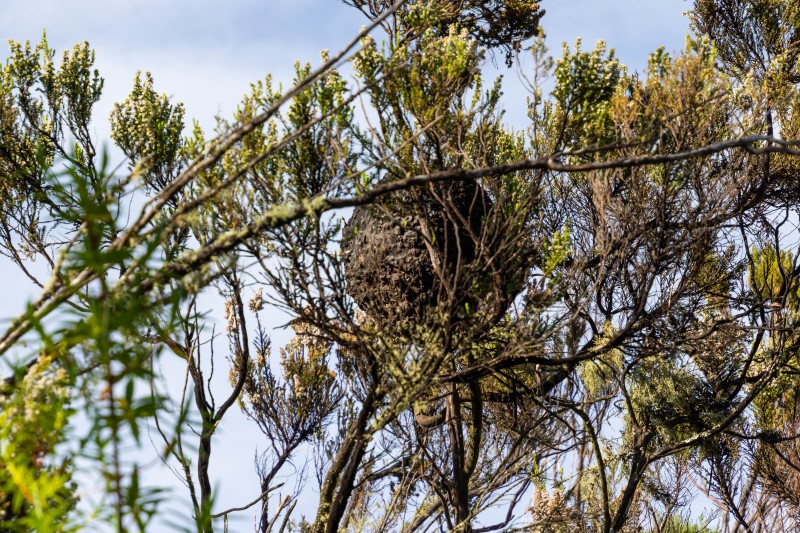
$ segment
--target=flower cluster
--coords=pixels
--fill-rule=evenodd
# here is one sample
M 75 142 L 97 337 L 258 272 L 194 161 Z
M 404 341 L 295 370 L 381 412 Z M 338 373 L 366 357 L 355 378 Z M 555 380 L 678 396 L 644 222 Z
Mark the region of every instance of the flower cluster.
M 248 305 L 250 312 L 256 313 L 263 310 L 264 305 L 262 293 L 263 290 L 260 286 L 259 289 L 254 293 L 253 297 L 249 300 Z
M 532 519 L 532 531 L 536 533 L 573 533 L 583 531 L 583 525 L 576 515 L 576 511 L 568 502 L 569 498 L 560 487 L 555 488 L 549 493 L 545 487 L 537 487 L 534 491 L 531 505 L 529 509 Z
M 66 406 L 70 398 L 70 392 L 67 372 L 61 368 L 53 368 L 53 358 L 45 355 L 41 357 L 11 389 L 0 389 L 0 530 L 6 525 L 3 521 L 23 520 L 38 503 L 32 495 L 36 494 L 52 505 L 51 511 L 54 517 L 72 506 L 68 502 L 63 509 L 57 506 L 57 502 L 73 500 L 68 463 L 54 457 L 54 449 L 62 441 L 68 418 L 71 412 Z
M 6 427 L 10 434 L 24 429 L 23 425 L 30 424 L 36 422 L 42 410 L 52 403 L 62 403 L 68 400 L 70 393 L 69 389 L 65 386 L 67 379 L 66 371 L 62 368 L 54 370 L 49 368 L 51 361 L 47 356 L 38 361 L 26 374 L 19 388 L 15 390 L 15 394 L 11 396 L 0 395 L 0 410 L 2 414 L 2 420 L 13 423 Z
M 225 302 L 225 309 L 224 313 L 226 324 L 226 333 L 229 335 L 236 333 L 238 328 L 238 320 L 236 314 L 235 303 L 234 299 L 230 299 Z

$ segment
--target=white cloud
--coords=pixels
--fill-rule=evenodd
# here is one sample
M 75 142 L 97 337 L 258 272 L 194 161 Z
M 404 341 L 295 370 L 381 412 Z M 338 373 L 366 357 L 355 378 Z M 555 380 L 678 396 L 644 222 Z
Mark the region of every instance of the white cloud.
M 106 81 L 104 94 L 95 116 L 100 123 L 95 125 L 99 138 L 107 134 L 106 118 L 114 102 L 122 100 L 130 89 L 136 69 L 154 73 L 157 89 L 186 104 L 189 116 L 200 120 L 204 126 L 212 126 L 214 115 L 220 111 L 229 114 L 251 83 L 272 72 L 276 81 L 290 84 L 294 60 L 317 61 L 322 48 L 335 49 L 358 30 L 363 21 L 344 5 L 335 1 L 239 0 L 222 3 L 210 0 L 174 0 L 169 2 L 156 0 L 100 2 L 96 0 L 81 0 L 66 2 L 51 0 L 32 0 L 23 2 L 8 2 L 0 7 L 0 33 L 5 38 L 36 41 L 46 29 L 50 45 L 56 49 L 67 49 L 77 42 L 88 40 L 96 52 L 97 66 Z

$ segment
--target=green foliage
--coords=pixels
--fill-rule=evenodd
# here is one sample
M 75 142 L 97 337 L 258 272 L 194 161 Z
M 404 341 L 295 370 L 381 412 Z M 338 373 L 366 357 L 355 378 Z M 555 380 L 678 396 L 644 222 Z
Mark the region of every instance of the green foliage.
M 69 460 L 53 453 L 55 446 L 69 437 L 69 421 L 74 412 L 70 406 L 71 387 L 69 377 L 63 368 L 56 368 L 54 354 L 39 359 L 30 369 L 20 371 L 21 379 L 6 385 L 0 392 L 0 527 L 4 531 L 38 531 L 45 532 L 74 530 L 69 516 L 77 501 L 76 488 L 71 479 L 71 466 Z
M 715 410 L 715 400 L 710 395 L 701 378 L 685 365 L 671 361 L 646 360 L 639 363 L 634 384 L 630 387 L 630 400 L 633 410 L 630 415 L 646 426 L 652 425 L 666 442 L 678 441 L 691 434 L 693 430 L 710 427 L 718 420 L 719 412 Z
M 498 0 L 436 1 L 424 0 L 408 2 L 401 7 L 398 18 L 405 29 L 409 29 L 416 34 L 430 30 L 446 34 L 453 25 L 467 32 L 470 38 L 490 50 L 498 49 L 504 52 L 506 64 L 510 67 L 514 57 L 523 47 L 524 43 L 541 32 L 539 24 L 544 12 L 540 7 L 540 3 L 528 0 Z M 357 8 L 371 18 L 376 18 L 394 3 L 389 0 L 343 0 L 344 2 Z
M 386 109 L 390 114 L 380 119 L 384 133 L 407 137 L 417 128 L 428 130 L 422 138 L 428 138 L 439 132 L 443 134 L 462 121 L 461 100 L 465 93 L 478 79 L 478 67 L 483 57 L 477 42 L 471 39 L 465 31 L 459 31 L 456 26 L 450 26 L 447 34 L 443 35 L 429 28 L 415 41 L 397 46 L 389 52 L 380 53 L 374 40 L 370 37 L 364 38 L 362 50 L 355 59 L 354 68 L 365 84 L 377 86 L 371 93 L 373 104 L 379 109 Z M 378 85 L 379 76 L 385 76 L 385 80 Z
M 751 252 L 753 259 L 753 264 L 750 268 L 748 282 L 757 295 L 766 302 L 773 301 L 797 311 L 799 291 L 798 283 L 792 274 L 795 266 L 791 252 L 782 249 L 778 254 L 773 246 L 768 245 L 762 248 L 754 248 Z
M 14 90 L 18 109 L 17 121 L 21 122 L 22 130 L 27 137 L 35 136 L 40 143 L 49 145 L 46 150 L 66 157 L 69 150 L 62 144 L 68 134 L 75 139 L 75 162 L 85 168 L 89 167 L 95 154 L 89 132 L 92 109 L 101 96 L 103 82 L 94 66 L 94 53 L 86 42 L 75 46 L 73 50 L 64 52 L 57 68 L 55 61 L 55 50 L 51 49 L 44 36 L 34 47 L 28 41 L 24 45 L 11 41 L 11 55 L 7 61 L 4 74 L 6 90 Z
M 597 358 L 581 363 L 578 371 L 583 385 L 586 389 L 589 398 L 596 399 L 602 395 L 614 392 L 615 382 L 624 362 L 624 355 L 620 349 L 610 349 Z M 602 330 L 602 337 L 596 340 L 594 348 L 598 351 L 603 351 L 616 332 L 612 324 L 604 323 Z
M 286 444 L 293 448 L 317 434 L 327 418 L 334 410 L 334 405 L 339 395 L 336 372 L 329 368 L 332 344 L 320 340 L 311 332 L 306 332 L 302 326 L 295 326 L 296 334 L 288 344 L 279 351 L 281 372 L 278 376 L 270 367 L 269 341 L 262 332 L 257 344 L 256 358 L 248 372 L 241 401 L 243 410 L 262 427 L 278 426 Z M 233 365 L 230 379 L 234 382 L 240 369 Z
M 118 448 L 124 440 L 140 443 L 142 422 L 153 417 L 159 398 L 140 389 L 152 376 L 150 363 L 157 352 L 145 341 L 148 329 L 162 335 L 170 329 L 174 314 L 169 304 L 180 302 L 180 291 L 165 304 L 116 288 L 122 278 L 139 279 L 147 272 L 136 271 L 136 265 L 147 266 L 158 250 L 159 237 L 143 246 L 111 246 L 124 229 L 120 225 L 121 195 L 129 181 L 109 173 L 106 153 L 98 161 L 89 128 L 93 107 L 100 96 L 103 83 L 93 66 L 94 54 L 85 42 L 64 55 L 57 65 L 54 53 L 44 38 L 35 46 L 11 43 L 11 55 L 2 71 L 4 136 L 10 149 L 1 153 L 4 183 L 9 187 L 2 196 L 4 252 L 22 268 L 35 254 L 47 259 L 54 272 L 44 288 L 50 295 L 81 279 L 85 280 L 65 294 L 71 305 L 62 312 L 55 303 L 40 309 L 31 305 L 26 318 L 40 337 L 39 348 L 24 353 L 34 361 L 4 394 L 0 440 L 6 476 L 2 481 L 3 509 L 13 530 L 64 531 L 79 525 L 71 473 L 76 463 L 102 475 L 106 481 L 106 495 L 97 503 L 100 517 L 119 528 L 145 530 L 160 501 L 158 489 L 140 486 L 138 466 L 126 466 Z M 70 429 L 71 414 L 77 409 L 85 415 L 89 425 L 79 433 Z M 134 91 L 145 102 L 151 86 L 137 83 Z M 64 236 L 72 242 L 64 247 Z
M 56 159 L 69 161 L 81 172 L 93 178 L 95 151 L 89 131 L 92 107 L 99 100 L 103 83 L 94 67 L 94 53 L 85 42 L 63 54 L 59 64 L 55 59 L 55 50 L 51 49 L 44 36 L 38 44 L 10 42 L 11 53 L 0 70 L 0 179 L 0 216 L 6 223 L 0 235 L 3 245 L 1 253 L 20 266 L 36 257 L 47 257 L 53 252 L 48 233 L 54 226 L 53 221 L 64 217 L 60 211 L 76 201 L 68 193 L 61 197 L 52 193 L 54 184 L 50 170 Z
M 700 519 L 696 521 L 672 515 L 666 522 L 662 528 L 649 530 L 647 533 L 658 531 L 665 533 L 720 533 L 719 529 L 708 525 L 706 520 Z
M 570 253 L 570 235 L 569 228 L 565 227 L 562 231 L 556 232 L 548 242 L 543 243 L 542 248 L 542 274 L 544 278 L 550 278 L 564 262 Z
M 795 82 L 798 76 L 797 63 L 799 50 L 796 45 L 797 34 L 800 27 L 800 12 L 796 3 L 790 0 L 696 0 L 690 17 L 695 29 L 713 39 L 719 48 L 722 65 L 740 78 L 753 74 L 759 79 L 767 81 L 773 89 L 780 90 L 782 81 Z
M 143 80 L 141 73 L 137 71 L 133 89 L 126 101 L 115 105 L 110 118 L 112 139 L 130 161 L 131 171 L 137 164 L 143 167 L 137 171 L 143 173 L 148 187 L 154 192 L 163 189 L 181 170 L 183 161 L 181 156 L 184 108 L 180 103 L 171 105 L 166 95 L 158 95 L 153 88 L 153 79 L 149 72 L 145 74 Z
M 616 91 L 624 70 L 616 59 L 613 49 L 606 54 L 606 43 L 600 40 L 591 52 L 582 51 L 580 38 L 573 53 L 564 43 L 562 58 L 556 60 L 554 69 L 555 85 L 553 95 L 558 112 L 565 122 L 563 137 L 565 145 L 570 148 L 577 148 L 595 145 L 603 145 L 615 140 L 609 111 L 611 99 Z

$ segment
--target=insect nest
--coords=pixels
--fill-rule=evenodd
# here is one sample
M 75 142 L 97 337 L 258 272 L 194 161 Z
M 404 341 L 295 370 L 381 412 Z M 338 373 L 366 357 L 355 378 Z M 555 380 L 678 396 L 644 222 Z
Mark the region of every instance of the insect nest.
M 423 319 L 429 310 L 448 298 L 455 308 L 469 308 L 471 281 L 466 274 L 477 262 L 482 229 L 491 212 L 492 201 L 482 187 L 474 182 L 456 182 L 434 185 L 424 191 L 407 191 L 379 205 L 356 207 L 343 229 L 342 246 L 348 292 L 363 311 L 373 320 L 385 326 L 394 327 Z

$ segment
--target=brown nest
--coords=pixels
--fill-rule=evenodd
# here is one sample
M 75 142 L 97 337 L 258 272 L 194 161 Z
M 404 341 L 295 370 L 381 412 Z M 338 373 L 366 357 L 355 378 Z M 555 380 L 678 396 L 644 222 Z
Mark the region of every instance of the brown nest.
M 491 208 L 491 200 L 482 188 L 474 182 L 457 182 L 437 185 L 415 198 L 406 192 L 381 206 L 357 207 L 343 229 L 342 245 L 348 292 L 363 311 L 372 319 L 385 326 L 394 327 L 424 318 L 426 311 L 448 297 L 454 306 L 461 306 L 470 299 L 469 280 L 463 279 L 453 285 L 453 277 L 457 272 L 464 273 L 477 258 L 476 242 Z M 444 290 L 444 283 L 465 288 L 456 292 Z

